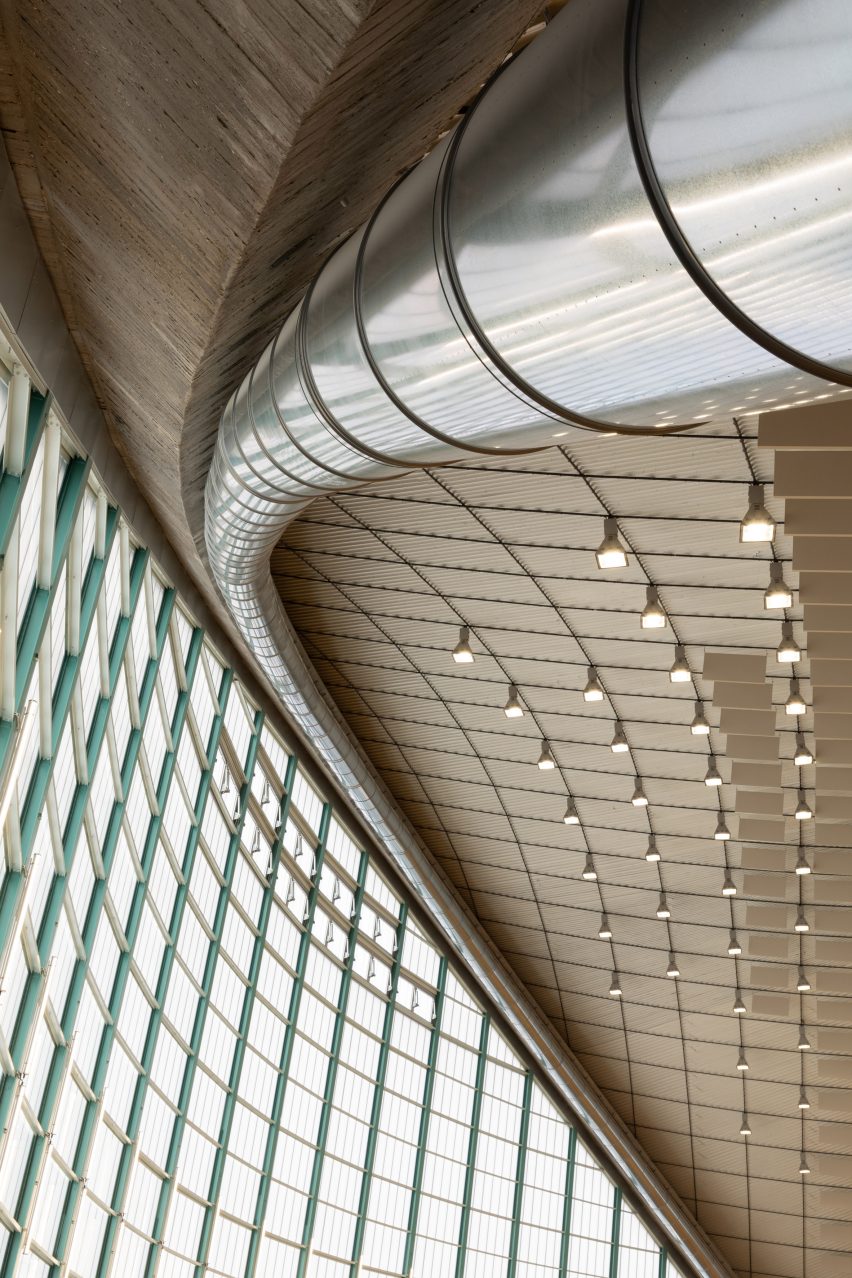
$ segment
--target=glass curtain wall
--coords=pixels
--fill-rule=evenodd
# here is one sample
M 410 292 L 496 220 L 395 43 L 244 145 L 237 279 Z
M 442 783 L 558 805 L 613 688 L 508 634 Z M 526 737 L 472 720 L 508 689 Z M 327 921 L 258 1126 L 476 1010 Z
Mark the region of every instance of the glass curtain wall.
M 454 968 L 385 879 L 379 859 L 348 836 L 345 816 L 317 792 L 195 623 L 41 396 L 0 367 L 0 820 L 0 1275 L 192 1278 L 202 1274 L 288 1278 L 674 1278 L 677 1272 L 563 1113 L 558 1112 Z

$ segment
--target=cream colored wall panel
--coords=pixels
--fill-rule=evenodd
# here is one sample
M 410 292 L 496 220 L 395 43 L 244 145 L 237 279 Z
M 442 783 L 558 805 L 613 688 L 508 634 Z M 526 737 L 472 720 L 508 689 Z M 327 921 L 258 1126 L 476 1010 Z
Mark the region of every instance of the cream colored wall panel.
M 776 790 L 743 790 L 737 789 L 735 796 L 735 807 L 738 812 L 747 814 L 776 815 L 783 815 L 783 795 L 780 789 Z
M 771 736 L 775 733 L 776 723 L 776 713 L 773 709 L 764 711 L 730 708 L 722 708 L 720 715 L 720 729 L 723 733 L 737 735 L 762 735 Z
M 773 789 L 780 789 L 782 782 L 782 768 L 780 763 L 763 763 L 737 760 L 732 763 L 731 774 L 731 783 L 740 788 Z
M 774 494 L 779 497 L 789 498 L 848 499 L 852 489 L 852 452 L 845 449 L 814 452 L 779 452 L 775 459 Z
M 815 537 L 794 537 L 793 566 L 796 571 L 813 571 L 835 573 L 852 573 L 852 559 L 848 539 L 843 537 Z
M 779 756 L 778 743 L 777 739 L 774 735 L 766 736 L 758 736 L 734 734 L 728 736 L 726 751 L 728 758 L 759 761 L 768 761 L 777 760 Z M 850 752 L 850 761 L 852 761 L 852 752 Z
M 714 682 L 712 699 L 715 706 L 748 709 L 770 709 L 772 704 L 772 689 L 768 683 Z
M 762 654 L 733 653 L 708 651 L 704 656 L 703 675 L 706 680 L 763 684 L 766 672 L 766 657 Z M 852 502 L 850 502 L 850 533 L 852 533 Z

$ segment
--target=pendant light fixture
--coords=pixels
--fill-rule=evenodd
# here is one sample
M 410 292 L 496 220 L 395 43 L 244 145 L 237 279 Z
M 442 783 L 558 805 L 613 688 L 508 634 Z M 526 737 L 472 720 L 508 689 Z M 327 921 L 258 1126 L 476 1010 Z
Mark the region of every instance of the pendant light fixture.
M 800 716 L 805 714 L 807 707 L 800 690 L 799 680 L 796 677 L 790 680 L 790 692 L 785 704 L 785 713 L 789 716 Z
M 782 664 L 792 664 L 798 662 L 801 657 L 801 651 L 793 636 L 793 627 L 791 622 L 785 620 L 782 624 L 782 631 L 781 640 L 776 652 L 777 661 Z
M 510 719 L 523 717 L 524 713 L 523 707 L 521 703 L 518 690 L 516 686 L 511 684 L 508 689 L 508 697 L 503 709 L 505 716 Z
M 656 914 L 659 920 L 668 920 L 671 916 L 671 912 L 667 902 L 667 898 L 665 892 L 661 892 L 659 898 Z
M 809 930 L 809 926 L 803 908 L 800 906 L 797 913 L 794 929 L 797 933 L 807 933 Z
M 810 1108 L 810 1104 L 805 1087 L 803 1084 L 800 1088 L 798 1107 L 801 1110 L 806 1110 Z
M 764 606 L 765 610 L 784 609 L 792 606 L 792 592 L 784 580 L 782 565 L 776 561 L 771 561 L 769 566 L 770 570 L 770 578 L 769 585 L 764 594 Z
M 689 682 L 691 679 L 691 673 L 688 664 L 686 660 L 685 649 L 683 645 L 678 644 L 675 648 L 675 658 L 669 672 L 669 679 L 672 684 L 676 683 Z
M 731 837 L 730 831 L 725 820 L 724 814 L 720 814 L 717 823 L 713 838 L 718 841 L 728 841 Z
M 742 1015 L 746 1013 L 746 1007 L 742 998 L 741 990 L 737 987 L 735 991 L 735 998 L 733 1006 L 733 1014 Z
M 680 977 L 680 971 L 673 951 L 669 953 L 666 976 L 672 979 Z
M 749 1068 L 744 1048 L 741 1046 L 739 1053 L 736 1067 L 739 1072 L 747 1072 Z
M 649 585 L 646 589 L 646 604 L 640 616 L 640 624 L 642 629 L 653 629 L 664 628 L 667 624 L 667 618 L 659 600 L 657 589 Z
M 621 997 L 623 992 L 617 971 L 613 971 L 609 992 L 610 997 Z
M 614 734 L 610 746 L 612 753 L 625 753 L 630 749 L 620 721 L 616 720 Z
M 647 862 L 654 863 L 661 861 L 661 854 L 658 848 L 655 834 L 650 834 L 647 848 L 645 854 L 645 858 Z
M 601 916 L 600 924 L 598 934 L 599 938 L 607 940 L 611 939 L 613 934 L 608 918 L 607 913 L 603 912 Z
M 761 483 L 749 485 L 748 508 L 740 524 L 739 539 L 741 543 L 760 542 L 773 542 L 775 529 L 775 521 L 766 508 L 764 502 L 764 487 Z
M 735 930 L 731 928 L 729 935 L 729 941 L 727 949 L 728 956 L 737 957 L 742 954 L 742 947 L 738 940 L 737 934 Z
M 804 736 L 801 732 L 797 732 L 794 759 L 794 763 L 798 766 L 806 766 L 812 764 L 814 760 L 813 752 L 807 746 Z
M 798 1173 L 803 1176 L 810 1174 L 810 1168 L 808 1165 L 804 1151 L 802 1151 L 800 1163 L 798 1169 Z
M 807 1036 L 804 1023 L 800 1023 L 799 1036 L 797 1046 L 799 1051 L 810 1051 L 811 1045 Z
M 807 859 L 804 848 L 800 846 L 795 867 L 795 873 L 800 876 L 810 875 L 811 871 L 811 866 Z
M 569 796 L 567 800 L 567 804 L 563 819 L 564 824 L 569 825 L 576 825 L 580 823 L 580 820 L 574 800 Z
M 751 1136 L 752 1132 L 748 1118 L 747 1113 L 743 1111 L 741 1120 L 740 1135 L 747 1137 Z
M 794 813 L 795 819 L 799 821 L 810 820 L 813 816 L 813 812 L 805 798 L 804 792 L 800 789 L 798 792 L 798 801 Z
M 591 853 L 587 853 L 585 859 L 582 875 L 583 880 L 588 881 L 596 881 L 598 876 L 596 871 Z
M 549 743 L 545 738 L 541 741 L 540 755 L 537 761 L 537 765 L 540 770 L 545 771 L 554 770 L 556 767 L 556 762 Z
M 717 787 L 722 785 L 722 777 L 718 769 L 714 755 L 709 755 L 708 766 L 704 778 L 704 784 L 710 787 Z
M 637 776 L 635 779 L 635 785 L 631 800 L 633 806 L 640 807 L 648 806 L 648 799 L 645 793 L 641 779 Z
M 696 700 L 694 706 L 694 715 L 690 725 L 690 730 L 693 736 L 707 736 L 710 732 L 710 726 L 702 707 L 700 700 Z
M 601 702 L 604 698 L 604 690 L 598 678 L 596 670 L 593 666 L 589 666 L 587 670 L 587 681 L 583 691 L 583 695 L 584 701 L 588 703 Z
M 604 538 L 595 553 L 598 568 L 602 570 L 621 568 L 627 566 L 627 554 L 619 538 L 617 520 L 612 517 L 605 517 L 604 522 Z
M 474 655 L 470 643 L 470 632 L 468 626 L 461 626 L 459 630 L 459 640 L 452 652 L 453 661 L 459 664 L 469 664 L 474 662 Z
M 733 879 L 729 870 L 725 874 L 722 889 L 722 895 L 725 897 L 731 897 L 737 895 L 737 889 Z
M 804 967 L 800 965 L 798 970 L 797 981 L 797 992 L 804 993 L 811 991 L 811 986 L 806 974 Z

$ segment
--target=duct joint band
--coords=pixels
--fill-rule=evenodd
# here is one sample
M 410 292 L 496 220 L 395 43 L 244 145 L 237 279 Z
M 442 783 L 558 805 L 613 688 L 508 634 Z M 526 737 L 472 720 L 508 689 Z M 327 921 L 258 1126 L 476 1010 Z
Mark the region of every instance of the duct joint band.
M 792 347 L 757 323 L 736 304 L 706 269 L 677 220 L 654 165 L 642 112 L 639 84 L 639 45 L 643 0 L 629 0 L 625 24 L 624 57 L 624 83 L 627 127 L 634 158 L 649 204 L 669 245 L 683 268 L 705 296 L 733 326 L 774 357 L 806 373 L 841 385 L 852 386 L 852 372 L 831 366 Z

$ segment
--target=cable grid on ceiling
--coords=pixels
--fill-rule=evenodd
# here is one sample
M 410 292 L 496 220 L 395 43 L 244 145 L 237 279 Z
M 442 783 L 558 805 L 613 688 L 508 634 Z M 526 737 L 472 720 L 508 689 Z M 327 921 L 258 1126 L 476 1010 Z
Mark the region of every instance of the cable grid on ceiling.
M 795 1174 L 806 1135 L 796 1098 L 807 1080 L 821 1137 L 848 1146 L 852 1077 L 840 1032 L 852 1022 L 852 1007 L 831 979 L 841 946 L 852 966 L 852 928 L 834 904 L 833 878 L 756 867 L 738 840 L 713 840 L 714 816 L 736 811 L 718 715 L 701 670 L 704 649 L 766 653 L 788 808 L 803 779 L 812 803 L 813 771 L 792 766 L 796 729 L 812 732 L 812 712 L 791 724 L 783 712 L 790 672 L 773 661 L 782 619 L 800 629 L 801 610 L 763 611 L 771 561 L 794 583 L 788 539 L 741 547 L 736 538 L 750 483 L 771 481 L 771 455 L 756 449 L 755 422 L 747 419 L 663 441 L 593 440 L 524 459 L 462 465 L 314 503 L 275 552 L 272 565 L 282 596 L 319 672 L 408 817 L 610 1099 L 741 1273 L 830 1275 L 840 1220 L 830 1191 L 841 1174 L 852 1188 L 852 1162 L 829 1174 L 824 1158 L 810 1184 Z M 606 515 L 614 516 L 631 560 L 624 571 L 599 573 L 592 556 Z M 638 615 L 647 585 L 656 588 L 669 622 L 665 630 L 639 631 Z M 819 852 L 835 843 L 812 821 L 788 823 L 788 843 Z M 461 626 L 469 626 L 477 662 L 456 667 L 449 656 Z M 692 679 L 670 684 L 666 675 L 677 643 L 685 645 Z M 596 668 L 605 701 L 589 705 L 581 697 L 587 666 Z M 509 684 L 519 687 L 525 718 L 507 721 L 501 710 Z M 709 752 L 718 759 L 725 783 L 715 795 L 702 783 Z M 711 724 L 704 742 L 687 731 L 697 699 Z M 550 741 L 558 765 L 550 775 L 534 767 L 541 741 Z M 630 749 L 623 757 L 610 751 L 613 720 L 622 723 Z M 629 803 L 633 776 L 641 777 L 650 801 L 644 812 Z M 802 905 L 812 921 L 808 935 L 792 933 L 793 913 Z M 663 860 L 648 864 L 643 855 L 649 833 L 657 838 Z M 576 801 L 580 826 L 562 824 L 566 794 Z M 731 1015 L 733 993 L 741 987 L 750 1005 L 746 1016 Z M 814 992 L 798 993 L 794 977 L 804 962 Z M 802 1023 L 817 1051 L 799 1052 L 795 1032 Z M 665 892 L 672 917 L 654 918 L 659 892 Z M 612 971 L 623 979 L 623 998 L 607 995 Z M 725 873 L 736 876 L 737 896 L 719 894 Z M 807 655 L 795 669 L 809 702 Z M 597 880 L 579 877 L 587 852 L 593 858 Z M 743 956 L 726 954 L 731 930 L 740 938 Z M 609 917 L 612 939 L 596 936 L 602 911 Z M 742 1110 L 751 1119 L 752 1136 L 738 1135 Z M 740 1049 L 748 1054 L 748 1073 L 735 1069 Z M 672 952 L 681 976 L 664 975 Z

